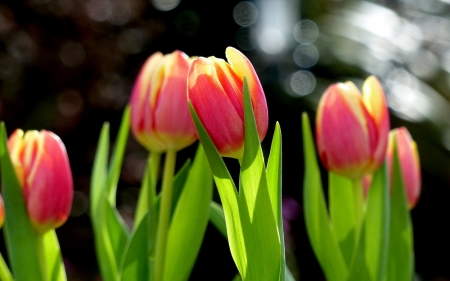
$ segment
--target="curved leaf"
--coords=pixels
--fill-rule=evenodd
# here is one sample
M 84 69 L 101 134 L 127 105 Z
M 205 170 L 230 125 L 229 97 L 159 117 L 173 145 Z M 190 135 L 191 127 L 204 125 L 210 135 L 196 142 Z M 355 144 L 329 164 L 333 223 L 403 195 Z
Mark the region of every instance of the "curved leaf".
M 305 160 L 305 172 L 303 201 L 304 203 L 304 214 L 308 236 L 315 254 L 328 280 L 346 280 L 348 276 L 348 269 L 329 220 L 325 199 L 323 192 L 320 173 L 316 156 L 314 143 L 307 113 L 303 113 L 302 117 L 303 137 L 303 141 Z

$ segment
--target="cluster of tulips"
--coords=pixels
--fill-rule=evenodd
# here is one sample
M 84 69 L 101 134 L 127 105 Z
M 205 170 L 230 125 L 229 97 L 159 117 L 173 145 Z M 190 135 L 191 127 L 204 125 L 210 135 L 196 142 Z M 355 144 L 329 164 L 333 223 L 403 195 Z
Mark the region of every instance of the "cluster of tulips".
M 179 50 L 165 56 L 158 52 L 149 57 L 143 66 L 133 88 L 129 105 L 124 111 L 121 126 L 110 156 L 109 124 L 105 123 L 101 131 L 91 179 L 90 211 L 100 272 L 104 281 L 134 280 L 173 281 L 188 279 L 196 259 L 209 221 L 219 230 L 228 241 L 231 254 L 238 270 L 235 280 L 295 280 L 286 265 L 281 199 L 282 143 L 280 124 L 276 123 L 269 156 L 264 158 L 260 144 L 268 130 L 268 111 L 264 92 L 252 64 L 240 51 L 230 47 L 226 49 L 227 61 L 213 57 L 189 57 Z M 318 106 L 316 122 L 316 140 L 319 158 L 328 172 L 329 195 L 326 203 L 308 115 L 303 114 L 302 119 L 305 158 L 304 203 L 306 227 L 315 254 L 328 280 L 360 280 L 411 281 L 414 273 L 412 226 L 409 212 L 417 203 L 420 193 L 420 165 L 416 146 L 406 128 L 390 129 L 389 115 L 383 90 L 378 80 L 371 75 L 363 85 L 362 95 L 352 82 L 333 84 L 326 90 Z M 4 205 L 0 205 L 0 222 L 5 221 L 4 229 L 8 254 L 8 264 L 0 258 L 0 279 L 4 281 L 16 280 L 57 281 L 67 280 L 55 230 L 66 221 L 70 212 L 73 194 L 72 176 L 66 151 L 60 139 L 49 131 L 15 131 L 8 140 L 3 123 L 0 133 L 0 152 Z M 129 130 L 149 152 L 132 228 L 127 227 L 116 208 L 116 191 Z M 176 153 L 197 141 L 201 140 L 194 158 L 175 171 Z M 221 157 L 237 158 L 240 166 L 238 189 Z M 221 204 L 212 201 L 213 181 L 219 193 Z M 162 179 L 158 178 L 163 155 Z

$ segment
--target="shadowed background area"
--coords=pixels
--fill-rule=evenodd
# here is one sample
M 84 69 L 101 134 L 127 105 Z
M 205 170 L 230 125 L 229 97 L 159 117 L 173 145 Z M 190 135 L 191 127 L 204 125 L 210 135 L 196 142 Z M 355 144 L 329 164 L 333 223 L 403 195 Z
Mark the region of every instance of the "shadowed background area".
M 311 0 L 257 0 L 253 1 L 159 0 L 2 0 L 0 4 L 0 120 L 5 122 L 9 135 L 15 128 L 30 129 L 48 129 L 59 135 L 67 147 L 74 178 L 75 193 L 71 217 L 57 232 L 66 264 L 69 280 L 100 280 L 95 254 L 92 229 L 88 213 L 90 176 L 99 133 L 103 122 L 110 122 L 113 139 L 117 132 L 123 110 L 129 99 L 133 82 L 146 58 L 157 50 L 166 53 L 179 49 L 191 56 L 213 56 L 224 58 L 227 45 L 241 50 L 251 60 L 263 84 L 269 108 L 269 130 L 262 147 L 267 153 L 276 120 L 280 122 L 283 135 L 283 171 L 284 215 L 288 264 L 298 280 L 325 280 L 310 247 L 305 229 L 302 210 L 303 161 L 300 120 L 302 112 L 307 111 L 313 120 L 318 99 L 331 83 L 352 80 L 359 88 L 368 75 L 375 74 L 384 86 L 391 113 L 391 127 L 407 126 L 417 143 L 422 164 L 423 188 L 418 205 L 412 212 L 414 231 L 416 270 L 418 280 L 450 280 L 450 203 L 450 4 L 448 0 L 390 0 L 368 1 Z M 237 272 L 224 238 L 210 225 L 190 280 L 231 280 Z M 147 153 L 130 135 L 118 190 L 118 208 L 127 223 L 131 226 Z M 194 154 L 197 143 L 179 153 L 177 167 Z M 226 159 L 233 176 L 237 176 L 238 164 Z M 0 251 L 6 252 L 3 243 Z

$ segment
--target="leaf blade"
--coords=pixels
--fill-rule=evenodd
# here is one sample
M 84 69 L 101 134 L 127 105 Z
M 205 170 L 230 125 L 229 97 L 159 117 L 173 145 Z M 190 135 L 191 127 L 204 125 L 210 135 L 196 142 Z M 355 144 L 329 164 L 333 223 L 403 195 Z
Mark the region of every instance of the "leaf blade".
M 315 152 L 315 148 L 308 117 L 305 112 L 302 116 L 303 138 L 305 161 L 304 195 L 304 210 L 307 233 L 316 256 L 328 280 L 345 280 L 348 276 L 348 269 L 334 233 L 329 221 L 328 214 L 322 187 L 320 173 Z

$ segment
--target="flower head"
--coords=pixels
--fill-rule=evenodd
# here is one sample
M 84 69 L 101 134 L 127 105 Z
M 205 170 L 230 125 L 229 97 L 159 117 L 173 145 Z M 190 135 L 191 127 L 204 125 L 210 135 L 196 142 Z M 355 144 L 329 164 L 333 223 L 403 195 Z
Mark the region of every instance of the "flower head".
M 409 209 L 414 208 L 418 201 L 420 196 L 421 186 L 421 181 L 420 162 L 416 143 L 415 142 L 408 131 L 404 126 L 390 131 L 389 137 L 389 143 L 387 151 L 387 161 L 388 165 L 390 182 L 392 182 L 393 160 L 393 149 L 395 144 L 398 156 L 401 172 L 403 183 L 405 187 Z
M 149 150 L 154 151 L 163 152 L 169 149 L 181 150 L 193 143 L 196 139 L 196 131 L 190 116 L 187 103 L 187 74 L 192 60 L 187 55 L 180 51 L 174 51 L 173 53 L 164 55 L 158 51 L 149 57 L 142 68 L 133 88 L 130 104 L 131 106 L 131 128 L 134 135 L 139 142 Z
M 243 91 L 243 81 L 245 76 L 247 79 L 259 137 L 262 142 L 267 131 L 268 121 L 268 111 L 265 96 L 262 87 L 255 71 L 249 60 L 241 52 L 229 46 L 226 50 L 227 63 L 225 60 L 214 57 L 205 58 L 201 57 L 197 58 L 193 63 L 189 71 L 188 84 L 188 97 L 192 104 L 199 118 L 215 145 L 221 155 L 226 157 L 241 158 L 243 154 L 244 140 L 245 139 L 244 128 Z
M 41 233 L 54 228 L 61 226 L 67 219 L 71 209 L 73 194 L 73 181 L 67 153 L 64 145 L 59 137 L 50 131 L 28 131 L 25 133 L 18 128 L 10 137 L 8 141 L 8 147 L 18 180 L 23 189 L 26 204 L 29 217 L 36 230 Z
M 326 168 L 335 173 L 351 178 L 361 178 L 366 174 L 374 172 L 384 161 L 388 139 L 389 125 L 389 115 L 383 90 L 377 78 L 370 76 L 364 82 L 362 95 L 352 82 L 338 83 L 329 86 L 319 102 L 316 123 L 316 136 L 320 159 Z

